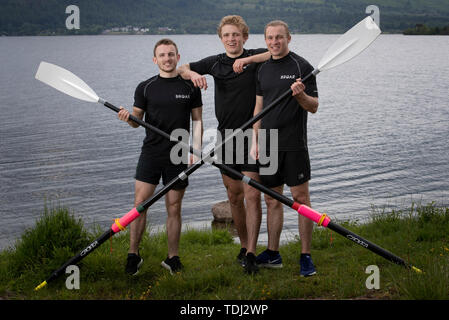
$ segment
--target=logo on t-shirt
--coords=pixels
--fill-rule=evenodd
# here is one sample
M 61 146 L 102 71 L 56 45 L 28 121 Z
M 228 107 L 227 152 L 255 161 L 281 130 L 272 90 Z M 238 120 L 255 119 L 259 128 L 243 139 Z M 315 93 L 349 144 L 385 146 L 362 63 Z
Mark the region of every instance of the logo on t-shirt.
M 190 95 L 188 94 L 176 94 L 175 97 L 177 99 L 190 99 Z
M 281 80 L 286 79 L 294 79 L 296 78 L 295 75 L 281 75 L 280 78 Z

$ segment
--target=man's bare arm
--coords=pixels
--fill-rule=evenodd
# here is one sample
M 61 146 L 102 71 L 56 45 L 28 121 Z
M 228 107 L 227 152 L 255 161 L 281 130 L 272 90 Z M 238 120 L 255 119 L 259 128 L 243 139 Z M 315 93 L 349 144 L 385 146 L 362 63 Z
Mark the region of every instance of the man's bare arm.
M 239 59 L 238 59 L 234 62 L 233 67 L 234 72 L 239 73 L 243 72 L 245 66 L 250 64 L 253 63 L 259 63 L 264 62 L 270 59 L 271 55 L 272 54 L 268 51 L 263 53 L 262 53 Z
M 258 153 L 258 131 L 261 127 L 261 120 L 260 120 L 253 124 L 253 128 L 252 143 L 250 153 L 251 157 L 255 160 L 257 160 L 259 156 Z M 255 116 L 261 112 L 263 107 L 263 96 L 256 95 L 256 101 L 253 115 Z
M 139 124 L 138 124 L 133 121 L 129 120 L 130 113 L 129 112 L 129 111 L 121 106 L 120 105 L 120 110 L 118 114 L 118 118 L 123 121 L 127 122 L 131 127 L 135 128 L 139 127 Z M 143 119 L 144 114 L 144 110 L 134 106 L 133 109 L 132 115 L 137 118 L 141 120 Z
M 179 75 L 185 80 L 191 80 L 195 87 L 197 87 L 201 89 L 207 90 L 207 83 L 206 79 L 204 75 L 201 75 L 196 72 L 191 70 L 190 68 L 190 64 L 184 64 L 177 69 Z
M 291 87 L 292 91 L 292 96 L 294 96 L 297 102 L 307 111 L 312 113 L 316 113 L 319 105 L 318 98 L 307 95 L 304 90 L 305 90 L 305 86 L 301 81 L 301 79 L 297 79 L 292 85 Z
M 201 151 L 202 149 L 203 126 L 202 115 L 202 107 L 198 107 L 193 109 L 192 108 L 191 114 L 193 123 L 192 130 L 192 134 L 193 148 L 196 150 Z M 194 162 L 195 162 L 200 159 L 195 155 L 194 154 L 193 161 Z

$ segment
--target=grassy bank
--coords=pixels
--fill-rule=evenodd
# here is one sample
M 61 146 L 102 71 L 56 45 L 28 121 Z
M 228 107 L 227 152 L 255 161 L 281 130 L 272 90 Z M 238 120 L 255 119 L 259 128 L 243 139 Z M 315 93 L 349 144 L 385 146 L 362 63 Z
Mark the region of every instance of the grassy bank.
M 439 208 L 433 204 L 423 206 L 412 205 L 408 211 L 374 212 L 367 224 L 341 223 L 348 229 L 392 252 L 422 269 L 425 273 L 419 274 L 394 264 L 326 229 L 316 227 L 313 236 L 312 255 L 318 272 L 317 276 L 306 278 L 299 277 L 299 264 L 300 241 L 292 241 L 282 246 L 280 252 L 283 258 L 284 268 L 277 270 L 262 269 L 257 275 L 248 276 L 235 261 L 239 248 L 227 230 L 188 230 L 181 235 L 180 254 L 185 270 L 173 276 L 159 265 L 166 256 L 168 239 L 164 233 L 144 237 L 141 247 L 141 254 L 145 261 L 138 276 L 130 277 L 123 273 L 128 246 L 128 231 L 115 236 L 84 259 L 80 264 L 80 290 L 68 290 L 65 285 L 67 275 L 63 275 L 38 292 L 33 291 L 34 287 L 44 280 L 56 269 L 103 231 L 86 231 L 81 221 L 77 220 L 65 209 L 46 211 L 33 229 L 27 230 L 14 248 L 0 252 L 0 298 L 9 299 L 261 299 L 449 299 L 449 208 Z M 369 265 L 377 265 L 380 271 L 380 289 L 367 289 L 366 280 L 371 275 L 364 272 Z M 265 249 L 259 246 L 258 253 Z

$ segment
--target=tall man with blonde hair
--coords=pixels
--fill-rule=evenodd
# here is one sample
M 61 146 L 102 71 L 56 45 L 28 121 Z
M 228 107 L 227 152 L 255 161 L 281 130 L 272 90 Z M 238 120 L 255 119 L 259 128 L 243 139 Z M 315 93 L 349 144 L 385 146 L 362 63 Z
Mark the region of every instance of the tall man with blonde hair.
M 239 128 L 253 116 L 256 90 L 255 79 L 257 64 L 248 65 L 244 70 L 237 60 L 243 58 L 257 55 L 255 62 L 266 61 L 270 56 L 266 49 L 243 49 L 249 35 L 249 29 L 243 18 L 237 15 L 223 17 L 217 29 L 218 35 L 225 49 L 225 53 L 207 57 L 199 61 L 186 64 L 178 69 L 183 79 L 190 79 L 197 88 L 208 89 L 205 74 L 212 75 L 214 79 L 215 95 L 215 112 L 218 122 L 218 133 L 223 141 L 226 137 L 226 133 Z M 226 176 L 222 171 L 222 180 L 227 192 L 233 220 L 240 240 L 241 248 L 237 258 L 248 273 L 256 273 L 258 269 L 255 258 L 257 240 L 259 232 L 261 216 L 261 207 L 260 192 L 252 187 L 243 183 L 239 180 Z M 236 141 L 234 138 L 233 148 L 226 147 L 221 150 L 221 162 L 232 167 L 253 179 L 259 180 L 258 165 L 255 160 L 249 158 L 249 149 L 251 141 L 245 142 L 243 154 L 237 154 Z M 228 159 L 233 159 L 233 163 L 229 163 Z M 236 161 L 242 157 L 244 161 Z

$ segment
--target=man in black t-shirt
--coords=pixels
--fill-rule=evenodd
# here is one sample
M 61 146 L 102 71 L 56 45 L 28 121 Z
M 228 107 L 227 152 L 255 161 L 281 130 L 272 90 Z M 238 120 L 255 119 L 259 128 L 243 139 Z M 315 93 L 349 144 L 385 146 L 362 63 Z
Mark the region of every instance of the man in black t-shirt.
M 193 134 L 194 148 L 201 151 L 202 119 L 202 102 L 200 89 L 194 87 L 192 83 L 181 78 L 175 70 L 180 57 L 175 43 L 169 39 L 162 39 L 155 44 L 153 62 L 159 66 L 159 74 L 139 84 L 135 91 L 134 100 L 133 115 L 141 120 L 145 116 L 146 122 L 170 134 L 173 130 L 180 129 L 190 132 L 190 117 L 196 123 Z M 168 140 L 147 129 L 135 175 L 135 207 L 152 196 L 161 177 L 164 185 L 176 177 L 187 168 L 187 158 L 178 165 L 171 157 L 171 149 L 176 143 Z M 181 230 L 181 202 L 188 183 L 188 178 L 181 181 L 165 195 L 167 214 L 168 255 L 166 260 L 161 265 L 172 273 L 179 271 L 182 267 L 178 254 L 179 242 Z M 143 261 L 139 254 L 139 245 L 146 226 L 146 211 L 130 224 L 130 248 L 128 254 L 126 269 L 127 273 L 133 275 L 138 274 L 138 269 Z M 129 119 L 129 112 L 122 107 L 117 117 L 136 129 L 139 125 Z
M 270 56 L 266 49 L 244 49 L 243 46 L 248 38 L 248 27 L 241 16 L 225 16 L 221 21 L 218 28 L 218 34 L 225 48 L 225 53 L 214 55 L 192 63 L 184 65 L 178 69 L 183 79 L 189 79 L 199 88 L 207 89 L 207 82 L 204 76 L 206 74 L 212 75 L 214 79 L 215 95 L 215 112 L 218 122 L 219 144 L 234 129 L 239 128 L 253 116 L 255 97 L 255 75 L 257 64 L 250 64 L 244 71 L 238 63 L 238 59 L 252 56 L 256 57 L 254 61 L 259 62 L 267 60 Z M 248 273 L 254 273 L 258 271 L 255 259 L 255 253 L 261 218 L 261 209 L 260 192 L 252 187 L 243 183 L 239 180 L 227 176 L 222 172 L 223 182 L 226 188 L 233 219 L 241 244 L 241 250 L 237 258 Z M 238 139 L 234 139 L 232 146 L 227 143 L 223 149 L 217 151 L 222 163 L 228 165 L 253 179 L 258 180 L 258 166 L 255 160 L 249 158 L 249 141 L 236 147 Z M 244 198 L 247 204 L 245 209 Z
M 291 39 L 287 24 L 281 21 L 272 21 L 265 28 L 265 40 L 272 57 L 267 61 L 261 64 L 257 72 L 256 89 L 257 93 L 254 114 L 258 113 L 291 87 L 293 95 L 283 100 L 269 113 L 253 126 L 256 142 L 258 128 L 269 130 L 274 129 L 278 130 L 278 156 L 276 160 L 278 169 L 276 173 L 271 175 L 264 175 L 261 168 L 260 177 L 263 184 L 279 193 L 283 193 L 284 183 L 288 185 L 295 201 L 311 207 L 308 182 L 311 178 L 309 157 L 307 143 L 307 113 L 315 113 L 318 108 L 318 95 L 316 81 L 314 75 L 307 79 L 305 83 L 301 83 L 301 78 L 313 71 L 313 67 L 303 58 L 290 51 L 288 45 Z M 283 224 L 283 207 L 281 203 L 265 194 L 265 199 L 267 206 L 268 244 L 267 250 L 257 256 L 258 265 L 270 268 L 282 268 L 282 259 L 279 253 L 279 242 Z M 300 274 L 304 276 L 310 276 L 316 273 L 310 254 L 313 225 L 312 221 L 299 215 L 299 230 L 302 248 L 300 262 L 301 267 Z M 250 154 L 257 159 L 259 152 L 258 148 L 266 147 L 266 151 L 271 149 L 254 142 Z

